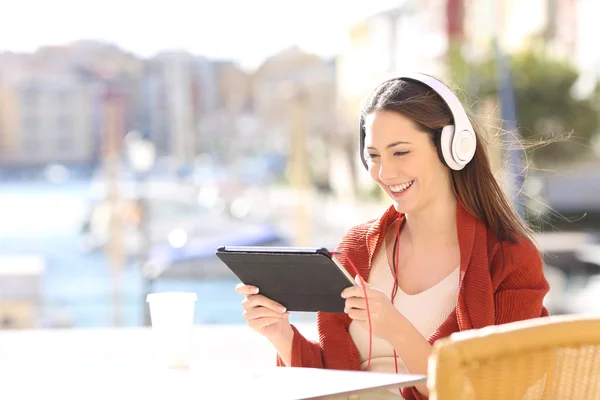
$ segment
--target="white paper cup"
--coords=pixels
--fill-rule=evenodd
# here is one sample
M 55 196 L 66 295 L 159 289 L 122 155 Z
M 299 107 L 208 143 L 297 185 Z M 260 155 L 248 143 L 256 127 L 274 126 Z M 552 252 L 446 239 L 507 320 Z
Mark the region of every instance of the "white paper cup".
M 149 303 L 152 328 L 155 341 L 155 350 L 158 363 L 163 367 L 175 369 L 189 369 L 192 349 L 192 339 L 194 327 L 194 314 L 197 297 L 196 293 L 176 292 L 165 292 L 163 293 L 152 293 L 147 296 L 147 302 Z

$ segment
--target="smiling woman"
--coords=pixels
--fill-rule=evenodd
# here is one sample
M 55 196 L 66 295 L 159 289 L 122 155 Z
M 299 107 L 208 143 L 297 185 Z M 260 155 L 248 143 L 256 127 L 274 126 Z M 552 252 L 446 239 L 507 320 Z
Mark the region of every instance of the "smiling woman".
M 425 75 L 421 75 L 429 85 L 414 79 L 393 79 L 381 84 L 363 105 L 361 121 L 361 157 L 373 180 L 394 199 L 397 192 L 392 193 L 390 187 L 417 181 L 412 191 L 412 199 L 404 198 L 402 203 L 394 202 L 398 212 L 407 214 L 411 207 L 413 213 L 430 205 L 434 198 L 444 197 L 438 204 L 454 203 L 458 200 L 473 215 L 483 220 L 500 241 L 514 242 L 517 236 L 531 238 L 528 228 L 513 211 L 509 202 L 493 174 L 479 129 L 475 128 L 454 94 L 442 83 Z
M 259 294 L 259 287 L 239 286 L 237 292 L 245 296 L 243 304 L 248 324 L 271 341 L 278 352 L 278 365 L 286 366 L 426 374 L 428 359 L 435 341 L 456 332 L 548 315 L 542 302 L 549 289 L 543 270 L 540 255 L 530 238 L 529 230 L 514 212 L 492 173 L 480 135 L 457 98 L 442 82 L 422 73 L 390 79 L 378 86 L 366 100 L 361 111 L 360 140 L 360 156 L 371 177 L 392 200 L 393 205 L 379 218 L 354 227 L 342 238 L 336 250 L 343 255 L 339 260 L 350 273 L 358 271 L 357 286 L 344 289 L 345 313 L 317 313 L 319 342 L 308 341 L 288 320 L 288 315 L 281 305 Z M 400 395 L 406 399 L 425 399 L 429 392 L 425 385 L 403 389 Z M 398 392 L 387 392 L 380 397 L 398 396 Z

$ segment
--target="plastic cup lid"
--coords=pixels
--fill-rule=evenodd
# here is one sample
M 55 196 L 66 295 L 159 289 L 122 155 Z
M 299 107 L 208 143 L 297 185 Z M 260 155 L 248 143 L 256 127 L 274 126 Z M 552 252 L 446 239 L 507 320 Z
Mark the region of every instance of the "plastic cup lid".
M 151 293 L 147 295 L 146 301 L 148 302 L 164 300 L 169 301 L 179 301 L 183 300 L 188 301 L 197 301 L 197 294 L 192 292 L 159 292 L 157 293 Z

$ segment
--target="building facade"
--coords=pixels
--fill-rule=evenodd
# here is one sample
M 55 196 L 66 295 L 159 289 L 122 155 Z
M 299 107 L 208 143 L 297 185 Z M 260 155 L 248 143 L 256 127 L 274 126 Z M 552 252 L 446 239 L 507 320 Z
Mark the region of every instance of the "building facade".
M 76 80 L 69 76 L 42 76 L 30 77 L 11 84 L 2 89 L 2 159 L 0 163 L 13 166 L 41 166 L 52 163 L 77 166 L 87 166 L 94 162 L 92 111 L 93 104 L 89 91 Z

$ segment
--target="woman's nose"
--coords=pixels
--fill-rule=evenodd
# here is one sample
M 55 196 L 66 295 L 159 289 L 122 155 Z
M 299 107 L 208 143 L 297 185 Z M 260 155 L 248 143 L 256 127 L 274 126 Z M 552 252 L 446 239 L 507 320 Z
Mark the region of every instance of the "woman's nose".
M 384 181 L 388 181 L 392 180 L 396 178 L 398 174 L 397 169 L 390 160 L 383 160 L 383 158 L 382 158 L 380 163 L 379 176 L 380 180 Z

